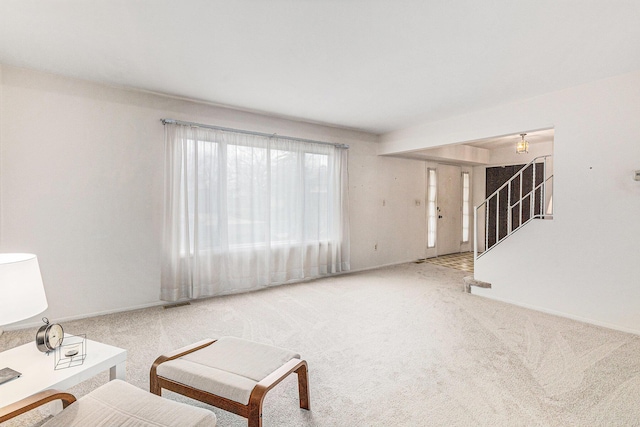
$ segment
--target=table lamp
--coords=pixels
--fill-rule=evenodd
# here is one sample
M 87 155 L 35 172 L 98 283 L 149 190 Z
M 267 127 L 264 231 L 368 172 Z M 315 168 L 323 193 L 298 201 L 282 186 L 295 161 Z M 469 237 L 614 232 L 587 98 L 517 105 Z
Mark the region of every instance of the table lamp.
M 1 253 L 0 258 L 0 325 L 5 325 L 30 318 L 44 311 L 48 306 L 41 275 L 36 255 L 17 253 Z
M 0 253 L 0 326 L 27 319 L 44 311 L 48 306 L 38 263 L 36 256 L 32 254 L 10 253 Z M 4 382 L 21 374 L 8 368 L 0 369 L 0 383 Z

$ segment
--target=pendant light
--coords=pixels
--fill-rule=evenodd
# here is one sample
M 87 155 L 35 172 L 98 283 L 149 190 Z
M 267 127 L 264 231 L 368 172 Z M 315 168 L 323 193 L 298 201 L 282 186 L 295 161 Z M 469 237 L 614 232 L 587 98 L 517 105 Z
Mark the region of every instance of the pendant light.
M 520 134 L 520 135 L 522 139 L 516 143 L 516 153 L 521 154 L 528 153 L 529 143 L 523 138 L 527 135 L 524 133 L 522 134 Z

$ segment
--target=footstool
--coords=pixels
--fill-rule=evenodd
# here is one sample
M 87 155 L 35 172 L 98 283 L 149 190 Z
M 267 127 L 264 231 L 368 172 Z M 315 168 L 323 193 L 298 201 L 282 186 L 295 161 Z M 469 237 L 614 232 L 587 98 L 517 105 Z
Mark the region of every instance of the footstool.
M 216 415 L 208 410 L 158 397 L 120 380 L 115 379 L 103 385 L 77 400 L 72 394 L 56 390 L 45 390 L 6 407 L 0 409 L 0 423 L 25 413 L 33 409 L 53 401 L 61 400 L 64 410 L 46 422 L 42 427 L 128 426 L 127 427 L 211 427 L 216 426 Z
M 160 396 L 163 388 L 203 402 L 247 418 L 249 427 L 262 427 L 262 403 L 267 392 L 293 372 L 297 373 L 300 408 L 310 410 L 308 384 L 308 369 L 306 361 L 300 359 L 300 355 L 285 349 L 233 337 L 223 337 L 217 340 L 207 339 L 159 357 L 154 362 L 150 371 L 150 392 Z

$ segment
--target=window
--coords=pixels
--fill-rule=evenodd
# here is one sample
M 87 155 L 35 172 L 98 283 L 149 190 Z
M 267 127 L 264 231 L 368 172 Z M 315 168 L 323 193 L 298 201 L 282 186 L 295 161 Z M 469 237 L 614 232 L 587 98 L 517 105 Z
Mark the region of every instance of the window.
M 186 182 L 188 189 L 187 203 L 181 205 L 181 223 L 184 231 L 190 233 L 191 238 L 182 240 L 182 255 L 192 254 L 197 250 L 220 250 L 225 233 L 229 248 L 240 248 L 252 246 L 287 244 L 298 242 L 325 243 L 329 240 L 329 198 L 328 155 L 304 151 L 297 152 L 280 149 L 270 149 L 229 144 L 223 147 L 226 151 L 226 163 L 221 164 L 220 143 L 189 140 L 187 145 Z M 226 193 L 226 211 L 220 213 L 221 199 Z M 196 249 L 196 242 L 200 243 Z
M 465 243 L 469 242 L 470 224 L 470 177 L 469 172 L 463 172 L 462 175 L 462 242 Z
M 436 170 L 430 168 L 427 172 L 428 177 L 427 202 L 427 248 L 434 248 L 436 244 L 436 233 L 437 211 L 437 207 L 436 203 L 437 197 L 437 185 Z
M 333 145 L 296 141 L 280 138 L 171 124 L 167 132 L 167 157 L 164 258 L 167 271 L 163 271 L 163 299 L 173 301 L 177 293 L 191 298 L 238 291 L 238 287 L 249 289 L 341 271 L 349 269 L 347 193 L 347 149 Z

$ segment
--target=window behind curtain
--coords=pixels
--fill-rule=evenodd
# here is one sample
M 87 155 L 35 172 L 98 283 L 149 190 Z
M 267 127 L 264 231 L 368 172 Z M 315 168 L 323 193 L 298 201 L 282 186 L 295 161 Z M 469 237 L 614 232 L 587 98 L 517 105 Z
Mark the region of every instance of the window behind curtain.
M 170 301 L 239 291 L 347 270 L 349 266 L 348 247 L 348 232 L 346 150 L 338 147 L 184 126 L 171 124 L 167 130 L 167 193 L 163 255 L 162 298 Z

